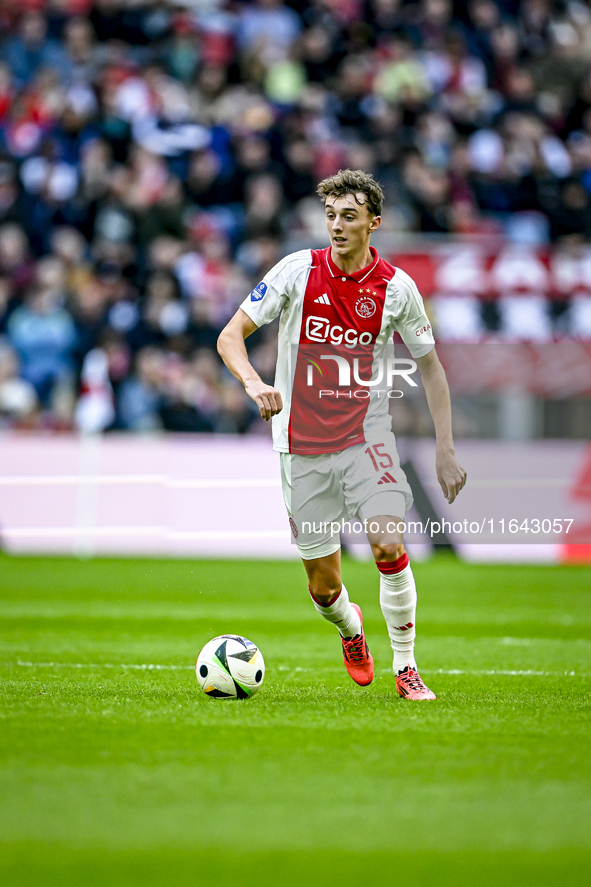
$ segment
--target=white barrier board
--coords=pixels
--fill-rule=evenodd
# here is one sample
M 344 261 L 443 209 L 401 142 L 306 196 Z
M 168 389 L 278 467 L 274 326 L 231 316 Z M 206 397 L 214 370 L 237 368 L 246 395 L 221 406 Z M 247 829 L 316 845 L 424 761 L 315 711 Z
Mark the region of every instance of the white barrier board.
M 23 435 L 8 432 L 0 435 L 0 541 L 5 551 L 16 553 L 65 553 L 87 556 L 106 554 L 214 557 L 297 557 L 281 495 L 278 457 L 267 438 L 199 435 L 168 435 L 145 437 L 117 434 L 95 437 Z M 435 478 L 433 441 L 427 440 L 399 440 L 402 459 L 411 458 L 440 518 L 451 523 L 450 537 L 466 560 L 547 561 L 568 559 L 568 542 L 591 542 L 591 462 L 589 444 L 575 441 L 514 443 L 491 441 L 460 441 L 457 446 L 458 459 L 468 471 L 468 485 L 451 507 L 444 500 Z M 571 537 L 559 533 L 539 545 L 510 534 L 508 520 L 573 518 Z M 484 531 L 471 537 L 453 532 L 453 524 L 478 522 Z

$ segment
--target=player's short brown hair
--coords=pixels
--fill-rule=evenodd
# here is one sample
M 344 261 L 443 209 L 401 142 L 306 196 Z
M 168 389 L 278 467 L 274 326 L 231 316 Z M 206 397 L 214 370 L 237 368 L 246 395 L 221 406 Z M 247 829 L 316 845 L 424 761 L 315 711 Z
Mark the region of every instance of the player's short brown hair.
M 328 196 L 340 197 L 351 193 L 355 198 L 356 202 L 361 205 L 356 196 L 360 192 L 365 195 L 367 208 L 373 215 L 381 216 L 384 194 L 379 184 L 372 175 L 362 170 L 341 169 L 337 174 L 328 177 L 319 183 L 317 192 L 325 204 Z

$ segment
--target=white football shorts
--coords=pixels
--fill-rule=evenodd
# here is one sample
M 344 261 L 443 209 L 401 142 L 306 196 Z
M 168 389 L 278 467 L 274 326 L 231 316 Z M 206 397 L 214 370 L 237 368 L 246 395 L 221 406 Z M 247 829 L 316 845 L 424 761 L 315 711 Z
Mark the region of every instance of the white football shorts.
M 353 520 L 366 520 L 381 515 L 403 518 L 412 505 L 413 496 L 405 474 L 401 468 L 394 435 L 391 431 L 377 439 L 333 453 L 312 456 L 281 453 L 280 458 L 283 495 L 293 535 L 302 558 L 307 560 L 329 555 L 340 549 L 340 533 L 332 524 Z

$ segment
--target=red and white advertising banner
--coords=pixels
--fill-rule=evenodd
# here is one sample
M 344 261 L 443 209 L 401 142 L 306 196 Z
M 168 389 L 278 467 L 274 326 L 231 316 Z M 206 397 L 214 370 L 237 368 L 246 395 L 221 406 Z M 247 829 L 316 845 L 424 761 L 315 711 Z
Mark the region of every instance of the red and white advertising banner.
M 538 249 L 520 245 L 502 243 L 494 244 L 462 243 L 455 240 L 433 245 L 428 249 L 420 247 L 416 250 L 403 248 L 388 252 L 388 261 L 406 271 L 415 281 L 424 299 L 439 294 L 473 294 L 494 299 L 506 293 L 543 293 L 554 299 L 567 298 L 577 291 L 591 292 L 591 250 L 586 244 L 560 249 Z

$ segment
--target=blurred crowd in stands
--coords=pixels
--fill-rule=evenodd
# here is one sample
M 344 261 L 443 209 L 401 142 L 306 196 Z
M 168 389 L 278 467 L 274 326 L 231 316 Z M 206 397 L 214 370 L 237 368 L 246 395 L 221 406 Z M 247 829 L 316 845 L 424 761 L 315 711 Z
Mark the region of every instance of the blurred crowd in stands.
M 0 0 L 0 427 L 95 431 L 107 429 L 239 432 L 262 430 L 256 410 L 214 352 L 218 332 L 271 265 L 292 248 L 325 245 L 323 208 L 315 193 L 316 182 L 342 167 L 363 168 L 378 177 L 388 198 L 379 249 L 409 236 L 504 244 L 524 255 L 551 255 L 561 268 L 579 268 L 572 286 L 537 288 L 548 339 L 576 335 L 577 324 L 564 325 L 572 297 L 582 309 L 583 339 L 591 334 L 591 7 L 581 0 L 315 0 Z M 527 338 L 527 322 L 516 332 L 504 328 L 488 299 L 460 275 L 465 292 L 450 294 L 449 310 L 464 295 L 478 315 L 465 337 Z M 274 331 L 267 328 L 252 336 L 252 362 L 271 382 L 275 356 Z M 433 296 L 443 335 L 454 335 L 443 292 Z

